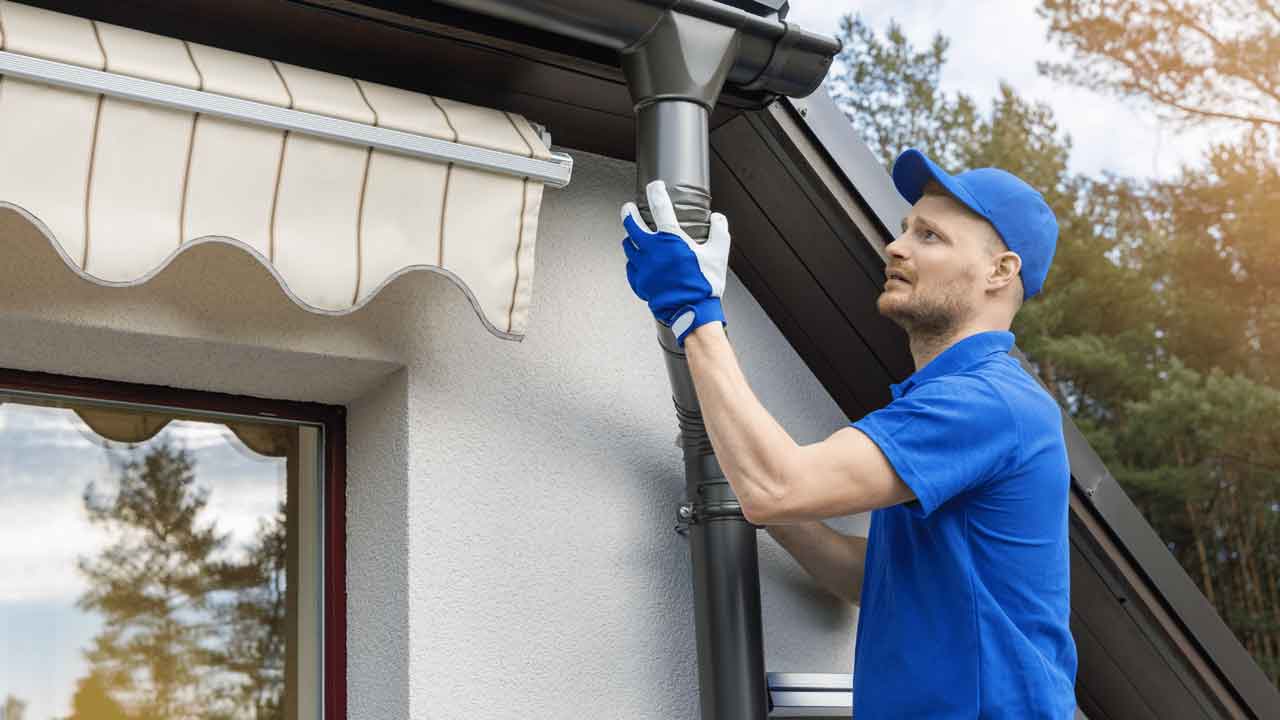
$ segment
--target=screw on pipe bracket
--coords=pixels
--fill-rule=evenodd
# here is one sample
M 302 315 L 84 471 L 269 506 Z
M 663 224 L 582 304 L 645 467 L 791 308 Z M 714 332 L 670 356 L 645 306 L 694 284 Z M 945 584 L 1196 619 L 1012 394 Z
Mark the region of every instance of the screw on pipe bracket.
M 677 512 L 677 522 L 674 529 L 676 533 L 686 537 L 690 526 L 695 520 L 695 513 L 692 503 L 684 503 L 679 506 Z
M 747 521 L 739 503 L 735 501 L 719 501 L 715 502 L 697 503 L 690 502 L 682 503 L 677 509 L 677 521 L 674 531 L 683 536 L 687 534 L 690 527 L 704 522 L 710 522 L 718 520 L 737 520 L 742 521 L 758 529 L 762 527 Z

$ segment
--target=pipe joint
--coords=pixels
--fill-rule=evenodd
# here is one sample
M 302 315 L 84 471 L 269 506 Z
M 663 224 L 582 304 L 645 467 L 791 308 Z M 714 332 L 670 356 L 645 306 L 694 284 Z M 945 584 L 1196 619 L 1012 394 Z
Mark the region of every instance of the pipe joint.
M 656 25 L 634 45 L 621 51 L 621 62 L 636 111 L 655 102 L 675 100 L 697 103 L 709 112 L 713 107 L 737 55 L 739 36 L 737 29 L 708 20 L 668 10 L 662 14 Z

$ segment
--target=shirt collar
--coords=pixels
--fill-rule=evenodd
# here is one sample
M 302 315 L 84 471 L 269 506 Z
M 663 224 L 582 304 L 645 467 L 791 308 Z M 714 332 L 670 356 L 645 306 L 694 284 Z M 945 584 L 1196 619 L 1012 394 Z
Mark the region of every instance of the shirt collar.
M 999 352 L 1008 354 L 1014 343 L 1014 335 L 1011 331 L 994 330 L 980 332 L 966 337 L 954 343 L 902 382 L 889 385 L 893 399 L 897 399 L 905 394 L 916 385 L 930 379 L 964 370 L 988 355 Z

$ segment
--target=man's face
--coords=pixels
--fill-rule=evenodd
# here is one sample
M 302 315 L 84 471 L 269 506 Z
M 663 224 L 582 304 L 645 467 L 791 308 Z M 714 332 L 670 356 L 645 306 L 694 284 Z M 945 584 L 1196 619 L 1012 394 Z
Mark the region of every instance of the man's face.
M 948 335 L 974 314 L 985 294 L 981 281 L 991 260 L 988 242 L 995 230 L 986 222 L 950 195 L 929 193 L 921 197 L 904 220 L 902 234 L 885 248 L 889 258 L 884 289 L 877 302 L 878 311 L 901 326 L 911 335 Z

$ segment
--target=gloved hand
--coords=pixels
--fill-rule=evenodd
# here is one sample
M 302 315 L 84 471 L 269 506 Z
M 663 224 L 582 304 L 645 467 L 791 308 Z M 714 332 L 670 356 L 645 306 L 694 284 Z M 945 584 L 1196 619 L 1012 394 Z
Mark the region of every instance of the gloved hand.
M 671 328 L 681 348 L 688 333 L 701 325 L 715 321 L 725 322 L 721 300 L 726 279 L 730 240 L 726 217 L 718 213 L 711 214 L 709 237 L 705 243 L 698 243 L 688 236 L 679 225 L 664 182 L 657 179 L 646 186 L 646 194 L 658 231 L 650 231 L 633 202 L 627 202 L 622 209 L 622 220 L 628 236 L 621 242 L 628 260 L 626 268 L 628 281 L 636 295 L 647 302 L 656 319 Z

